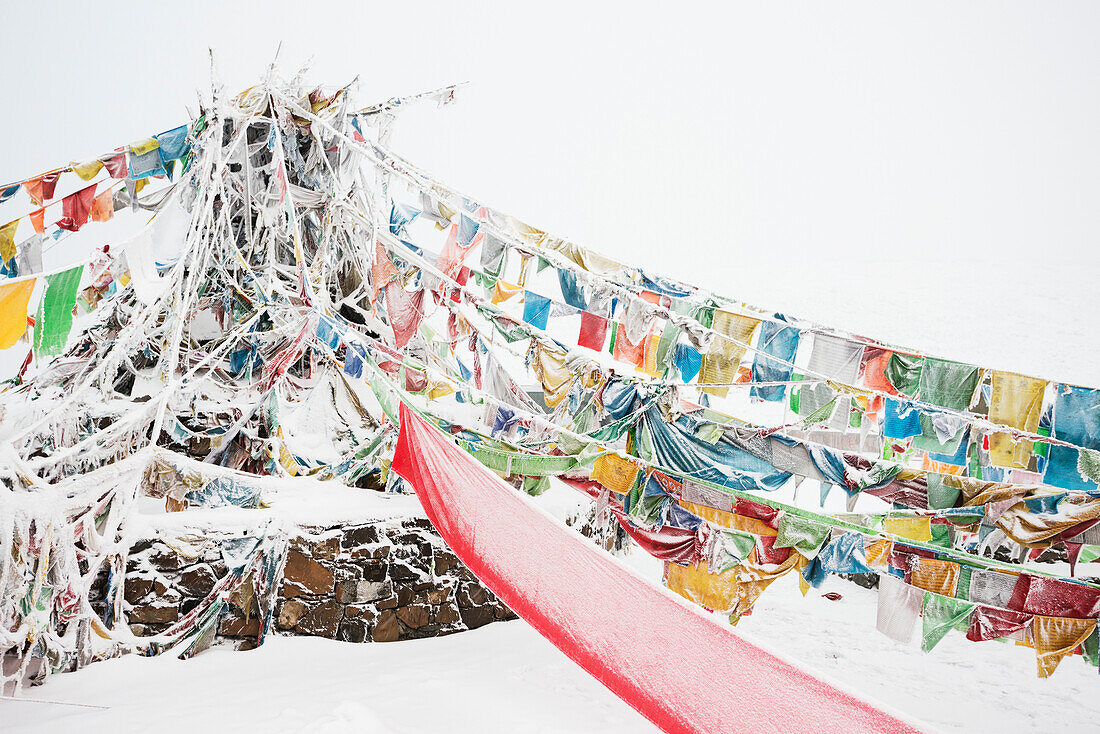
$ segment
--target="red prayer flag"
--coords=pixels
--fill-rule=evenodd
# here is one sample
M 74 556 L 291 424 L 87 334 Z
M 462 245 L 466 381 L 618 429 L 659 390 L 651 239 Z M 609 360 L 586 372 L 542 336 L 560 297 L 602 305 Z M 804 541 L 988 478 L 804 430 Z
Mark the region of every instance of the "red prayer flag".
M 581 317 L 580 332 L 578 338 L 578 345 L 599 352 L 603 350 L 606 339 L 606 334 L 608 327 L 608 320 L 596 314 L 583 310 Z
M 63 216 L 57 223 L 60 228 L 72 231 L 78 231 L 88 220 L 95 198 L 96 183 L 65 197 L 62 201 Z
M 123 179 L 128 177 L 128 172 L 125 152 L 119 147 L 114 154 L 99 159 L 103 164 L 108 173 L 112 178 L 119 179 Z

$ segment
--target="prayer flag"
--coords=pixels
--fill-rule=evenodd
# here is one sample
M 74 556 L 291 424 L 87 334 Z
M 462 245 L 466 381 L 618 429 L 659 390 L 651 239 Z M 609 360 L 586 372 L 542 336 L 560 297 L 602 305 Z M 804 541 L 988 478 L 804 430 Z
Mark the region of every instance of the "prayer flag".
M 72 311 L 85 265 L 79 265 L 66 271 L 46 276 L 45 291 L 39 305 L 34 328 L 34 352 L 37 359 L 55 355 L 63 350 L 71 329 L 73 318 Z
M 27 325 L 27 307 L 36 282 L 35 278 L 29 278 L 18 282 L 0 285 L 0 349 L 7 349 L 14 345 L 26 331 Z

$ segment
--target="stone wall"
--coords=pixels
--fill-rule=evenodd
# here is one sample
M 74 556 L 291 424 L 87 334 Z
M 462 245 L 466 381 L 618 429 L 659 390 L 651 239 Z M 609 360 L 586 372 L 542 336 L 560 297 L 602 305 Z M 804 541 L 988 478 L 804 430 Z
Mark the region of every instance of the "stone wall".
M 425 518 L 401 518 L 329 527 L 302 527 L 291 536 L 275 610 L 274 629 L 281 634 L 312 635 L 352 642 L 385 642 L 445 635 L 516 617 L 462 564 Z M 197 605 L 226 573 L 217 533 L 202 537 L 188 536 L 178 543 L 157 539 L 138 542 L 130 552 L 124 589 L 125 609 L 131 627 L 140 637 L 162 632 Z M 232 597 L 219 625 L 218 638 L 242 648 L 252 647 L 261 622 L 247 582 Z M 566 522 L 609 550 L 621 547 L 624 539 L 614 522 L 597 522 L 592 511 L 566 518 Z
M 275 629 L 282 633 L 320 636 L 352 642 L 385 642 L 436 636 L 477 628 L 494 621 L 516 618 L 452 553 L 426 519 L 402 518 L 362 524 L 322 528 L 305 526 L 290 542 L 275 611 Z M 198 604 L 226 572 L 217 538 L 210 537 L 193 556 L 194 548 L 175 549 L 163 540 L 141 541 L 131 551 L 124 590 L 129 623 L 138 636 L 160 633 Z M 248 593 L 233 594 L 219 626 L 218 637 L 248 648 L 259 631 L 259 612 Z

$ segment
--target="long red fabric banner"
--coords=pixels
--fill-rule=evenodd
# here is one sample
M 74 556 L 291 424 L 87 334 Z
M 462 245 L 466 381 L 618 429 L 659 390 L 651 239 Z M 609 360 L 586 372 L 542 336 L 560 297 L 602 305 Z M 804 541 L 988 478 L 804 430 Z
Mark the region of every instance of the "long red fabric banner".
M 536 507 L 404 404 L 400 408 L 400 436 L 391 468 L 413 486 L 431 522 L 465 565 L 517 614 L 606 687 L 666 732 L 704 734 L 743 732 L 914 732 L 918 729 L 821 680 L 749 642 L 707 618 L 670 593 L 640 577 Z

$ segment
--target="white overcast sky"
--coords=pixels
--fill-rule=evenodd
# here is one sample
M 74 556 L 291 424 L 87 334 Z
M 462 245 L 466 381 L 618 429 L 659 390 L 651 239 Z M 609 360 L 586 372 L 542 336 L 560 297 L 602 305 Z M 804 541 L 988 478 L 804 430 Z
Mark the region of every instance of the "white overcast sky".
M 281 67 L 288 74 L 312 57 L 312 79 L 337 86 L 359 75 L 363 102 L 469 80 L 457 106 L 406 113 L 392 142 L 401 153 L 483 200 L 595 249 L 769 307 L 945 356 L 1100 386 L 1094 319 L 1100 311 L 1096 243 L 1100 222 L 1100 4 L 1059 2 L 567 3 L 260 2 L 212 3 L 8 2 L 3 13 L 5 69 L 0 85 L 6 111 L 0 118 L 0 180 L 18 179 L 177 126 L 210 80 L 207 49 L 214 48 L 222 78 L 232 91 L 257 81 L 282 40 Z

